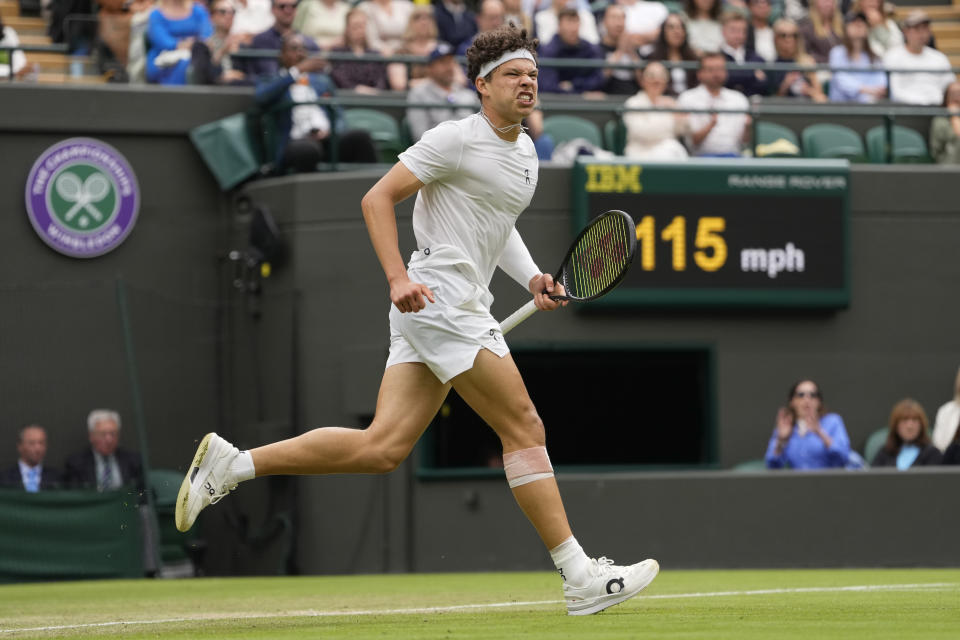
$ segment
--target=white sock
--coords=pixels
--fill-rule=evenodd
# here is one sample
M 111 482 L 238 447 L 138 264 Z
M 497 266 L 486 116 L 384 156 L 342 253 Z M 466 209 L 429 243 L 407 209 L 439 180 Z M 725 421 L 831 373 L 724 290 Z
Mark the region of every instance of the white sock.
M 575 538 L 571 536 L 550 551 L 551 556 L 559 573 L 565 582 L 575 586 L 581 586 L 587 583 L 591 575 L 589 570 L 590 560 L 585 553 Z
M 241 451 L 232 462 L 229 468 L 230 472 L 236 481 L 241 482 L 255 478 L 255 469 L 251 454 L 247 451 Z

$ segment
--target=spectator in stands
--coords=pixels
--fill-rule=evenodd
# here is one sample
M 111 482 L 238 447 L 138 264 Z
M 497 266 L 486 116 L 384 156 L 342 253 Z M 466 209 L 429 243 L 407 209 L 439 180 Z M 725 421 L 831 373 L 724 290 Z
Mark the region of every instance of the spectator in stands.
M 351 8 L 349 4 L 343 0 L 299 0 L 292 26 L 293 30 L 311 38 L 323 49 L 329 49 L 342 43 L 346 20 L 346 14 Z
M 148 19 L 147 36 L 149 43 L 147 55 L 146 77 L 148 82 L 169 85 L 183 85 L 187 83 L 187 72 L 191 59 L 191 52 L 194 42 L 205 40 L 212 35 L 212 27 L 209 14 L 205 6 L 192 0 L 161 0 L 159 6 L 152 11 Z
M 409 0 L 366 0 L 357 6 L 365 11 L 367 16 L 367 41 L 370 48 L 388 56 L 392 55 L 403 46 L 403 37 L 415 5 Z
M 826 102 L 827 98 L 815 71 L 774 71 L 769 72 L 769 85 L 773 94 L 780 97 L 789 97 L 806 98 L 816 102 Z M 803 51 L 803 42 L 800 37 L 797 23 L 787 18 L 781 18 L 774 23 L 774 37 L 777 54 L 776 63 L 792 63 L 800 65 L 816 65 L 815 61 Z
M 949 444 L 954 441 L 958 431 L 958 423 L 960 423 L 960 369 L 958 372 L 954 386 L 954 398 L 939 407 L 935 420 L 932 438 L 933 444 L 944 452 Z M 957 82 L 957 91 L 960 92 L 960 82 Z M 960 102 L 960 94 L 956 98 Z
M 826 412 L 819 386 L 812 380 L 801 380 L 792 386 L 789 394 L 787 407 L 783 407 L 778 411 L 775 427 L 767 448 L 766 461 L 768 468 L 816 469 L 846 466 L 851 453 L 848 435 L 842 419 L 838 414 Z
M 626 144 L 624 155 L 629 158 L 643 160 L 682 160 L 688 157 L 687 151 L 677 139 L 683 125 L 683 118 L 681 114 L 664 111 L 626 111 L 622 119 L 626 128 Z M 625 108 L 675 107 L 676 103 L 673 98 L 665 95 L 669 74 L 661 62 L 650 62 L 643 70 L 638 72 L 643 89 L 624 103 Z
M 504 18 L 504 24 L 513 24 L 519 28 L 527 30 L 528 33 L 533 33 L 533 24 L 532 13 L 527 13 L 523 7 L 523 0 L 503 0 L 505 13 Z
M 721 45 L 721 51 L 727 61 L 739 65 L 746 63 L 765 63 L 763 59 L 754 52 L 746 48 L 748 21 L 740 12 L 730 10 L 723 13 L 721 17 L 722 32 L 724 41 Z M 735 69 L 728 72 L 726 87 L 740 92 L 748 96 L 767 94 L 767 77 L 762 69 Z
M 687 24 L 688 40 L 690 45 L 698 56 L 707 53 L 719 52 L 723 39 L 721 26 L 719 21 L 722 5 L 721 0 L 685 0 L 685 10 L 688 20 Z
M 931 443 L 928 427 L 928 418 L 922 406 L 914 400 L 908 398 L 900 401 L 894 406 L 890 416 L 888 436 L 885 444 L 878 452 L 870 464 L 875 467 L 894 466 L 899 470 L 905 470 L 915 466 L 940 465 L 942 457 L 940 450 Z
M 456 49 L 464 41 L 473 37 L 477 31 L 477 26 L 474 14 L 466 5 L 463 0 L 434 0 L 434 15 L 439 33 L 439 40 L 447 42 Z
M 822 64 L 828 62 L 831 49 L 841 43 L 844 31 L 842 14 L 837 7 L 837 0 L 813 0 L 809 15 L 798 23 L 799 29 L 804 41 L 804 49 L 818 63 Z
M 745 95 L 724 86 L 727 80 L 726 59 L 722 53 L 709 53 L 702 56 L 698 74 L 699 86 L 681 93 L 676 106 L 694 109 L 738 109 L 745 113 L 690 113 L 687 122 L 687 147 L 694 156 L 740 157 L 743 144 L 750 132 L 750 117 L 746 113 L 749 107 L 749 101 Z
M 852 6 L 852 11 L 864 14 L 869 28 L 868 40 L 872 51 L 881 59 L 889 49 L 905 44 L 904 38 L 895 20 L 894 5 L 882 0 L 855 0 Z
M 304 36 L 288 32 L 282 41 L 279 57 L 280 70 L 274 77 L 261 79 L 256 88 L 255 99 L 262 109 L 285 103 L 295 103 L 291 109 L 276 113 L 277 140 L 273 152 L 277 173 L 284 173 L 288 169 L 298 172 L 308 172 L 316 170 L 318 163 L 332 158 L 332 134 L 336 132 L 338 160 L 342 162 L 376 162 L 376 150 L 367 131 L 347 131 L 340 107 L 312 104 L 319 98 L 334 96 L 336 89 L 331 79 L 322 72 L 326 64 L 320 57 L 308 57 Z
M 605 53 L 607 62 L 613 64 L 626 64 L 639 62 L 639 56 L 632 40 L 625 30 L 625 14 L 622 6 L 617 4 L 609 4 L 605 9 L 601 25 L 601 47 Z M 636 72 L 632 69 L 617 69 L 608 67 L 604 69 L 605 82 L 603 89 L 604 93 L 615 95 L 633 95 L 640 89 L 636 81 Z
M 127 62 L 126 69 L 128 81 L 132 83 L 146 83 L 146 63 L 147 49 L 145 44 L 150 14 L 152 13 L 156 3 L 151 0 L 144 0 L 140 2 L 135 2 L 128 7 L 131 13 L 130 20 L 129 46 L 127 53 Z
M 374 60 L 366 61 L 334 61 L 330 75 L 338 89 L 354 90 L 360 93 L 373 94 L 388 88 L 387 63 Z M 331 52 L 342 53 L 351 53 L 356 56 L 379 56 L 379 52 L 370 47 L 366 37 L 369 32 L 367 27 L 368 19 L 367 13 L 358 6 L 348 11 L 343 45 L 331 48 Z
M 271 28 L 276 20 L 271 0 L 235 0 L 234 7 L 237 11 L 232 28 L 232 33 L 241 33 L 259 34 Z
M 905 45 L 889 49 L 883 59 L 884 66 L 889 70 L 900 69 L 915 69 L 919 71 L 890 74 L 890 96 L 893 101 L 921 105 L 936 105 L 942 102 L 944 89 L 957 78 L 952 71 L 949 59 L 942 53 L 926 45 L 931 36 L 930 17 L 923 11 L 918 9 L 910 12 L 903 23 L 904 27 Z
M 660 1 L 637 0 L 619 0 L 620 5 L 624 8 L 626 21 L 625 29 L 631 38 L 633 46 L 639 48 L 643 52 L 648 53 L 653 44 L 659 36 L 661 27 L 669 12 L 665 5 Z
M 686 24 L 682 14 L 672 13 L 664 21 L 660 35 L 647 59 L 651 61 L 680 62 L 694 62 L 699 59 L 688 42 Z M 685 69 L 680 67 L 672 67 L 670 71 L 670 79 L 666 93 L 672 96 L 678 96 L 685 91 L 696 86 L 698 82 L 696 68 Z
M 192 50 L 192 82 L 207 85 L 219 84 L 224 85 L 251 85 L 252 83 L 241 70 L 236 69 L 230 56 L 243 45 L 249 44 L 252 39 L 252 34 L 230 33 L 235 13 L 232 0 L 214 0 L 211 4 L 211 16 L 214 32 L 206 41 L 195 41 Z
M 960 465 L 960 429 L 956 429 L 956 434 L 952 442 L 947 447 L 943 455 L 941 464 L 946 465 Z
M 430 7 L 420 6 L 415 6 L 403 38 L 403 44 L 397 54 L 427 57 L 435 50 L 438 44 L 438 31 L 433 11 Z M 408 64 L 400 63 L 390 63 L 387 68 L 388 82 L 391 87 L 404 87 L 408 89 L 425 80 L 427 75 L 425 64 L 419 63 Z M 465 84 L 465 74 L 461 73 L 462 79 Z
M 540 46 L 540 58 L 587 60 L 604 60 L 603 51 L 597 46 L 581 38 L 580 31 L 581 16 L 575 7 L 570 6 L 560 10 L 557 33 L 549 43 Z M 584 94 L 587 98 L 602 97 L 601 90 L 605 81 L 602 67 L 565 67 L 541 66 L 539 77 L 539 91 L 548 93 Z
M 250 47 L 253 49 L 278 51 L 281 47 L 285 34 L 297 33 L 293 26 L 297 5 L 296 0 L 272 0 L 271 10 L 275 21 L 272 26 L 264 31 L 256 34 L 251 41 Z M 278 60 L 274 58 L 247 58 L 238 66 L 250 78 L 256 82 L 263 77 L 272 77 L 276 75 L 279 69 Z M 320 49 L 312 38 L 306 36 L 301 40 L 309 53 L 317 53 Z
M 478 34 L 496 29 L 504 24 L 505 9 L 501 0 L 481 0 L 478 5 L 478 10 L 475 17 L 477 28 L 477 33 L 462 42 L 456 50 L 456 55 L 460 56 L 464 56 L 467 50 L 472 44 Z
M 406 96 L 409 103 L 446 103 L 449 107 L 439 108 L 409 108 L 406 115 L 412 139 L 415 143 L 428 130 L 445 121 L 464 118 L 476 111 L 478 104 L 476 92 L 457 82 L 460 69 L 455 59 L 452 47 L 445 43 L 440 43 L 436 49 L 430 54 L 426 81 L 411 89 Z M 459 108 L 454 107 L 458 105 L 464 105 Z
M 868 39 L 868 26 L 866 16 L 861 13 L 851 13 L 846 16 L 843 42 L 832 49 L 830 53 L 829 62 L 833 70 L 830 85 L 830 101 L 873 103 L 885 97 L 887 93 L 887 78 L 877 55 L 872 51 Z M 839 70 L 844 68 L 863 68 L 863 72 Z
M 946 88 L 944 95 L 943 106 L 950 111 L 950 116 L 937 116 L 931 121 L 930 142 L 931 154 L 935 161 L 942 164 L 960 164 L 960 81 L 955 81 Z
M 0 78 L 9 78 L 11 73 L 16 77 L 22 77 L 27 72 L 26 58 L 23 50 L 0 50 Z M 0 47 L 15 46 L 20 44 L 18 35 L 13 28 L 3 23 L 3 16 L 0 14 Z
M 95 54 L 100 69 L 110 81 L 121 82 L 129 82 L 130 78 L 127 70 L 131 45 L 132 26 L 134 17 L 140 12 L 152 10 L 154 4 L 153 0 L 98 0 L 98 43 Z M 139 34 L 141 41 L 138 48 L 143 49 L 142 41 L 146 24 Z M 146 78 L 141 76 L 136 81 L 142 81 Z M 144 14 L 143 19 L 145 24 L 148 17 Z
M 746 49 L 752 51 L 765 61 L 772 62 L 776 57 L 776 51 L 774 41 L 773 30 L 771 26 L 771 0 L 749 0 L 748 4 L 749 14 L 749 24 L 746 42 Z
M 133 486 L 142 494 L 144 482 L 140 456 L 119 446 L 121 423 L 120 415 L 115 411 L 104 409 L 98 409 L 90 412 L 87 419 L 88 432 L 90 447 L 67 458 L 63 480 L 65 485 L 75 488 L 93 488 L 99 491 L 115 490 L 125 486 Z
M 58 470 L 45 464 L 45 459 L 47 448 L 47 436 L 44 428 L 38 425 L 29 425 L 20 430 L 17 443 L 18 461 L 16 465 L 4 471 L 0 476 L 0 486 L 10 488 L 21 488 L 28 492 L 36 492 L 59 487 L 61 480 L 61 475 Z
M 541 44 L 550 43 L 558 32 L 559 26 L 560 13 L 564 11 L 575 11 L 579 16 L 579 38 L 597 46 L 600 40 L 596 19 L 590 10 L 578 6 L 575 0 L 555 0 L 550 7 L 539 10 L 534 15 L 534 22 L 537 36 Z

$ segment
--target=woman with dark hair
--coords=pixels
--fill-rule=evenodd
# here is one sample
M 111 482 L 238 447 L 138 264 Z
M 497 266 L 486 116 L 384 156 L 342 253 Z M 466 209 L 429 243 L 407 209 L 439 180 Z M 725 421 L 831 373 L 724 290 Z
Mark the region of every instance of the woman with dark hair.
M 685 12 L 688 19 L 687 26 L 690 45 L 697 54 L 718 52 L 723 42 L 722 28 L 719 20 L 723 4 L 721 0 L 685 0 Z
M 650 61 L 671 62 L 698 62 L 698 57 L 688 41 L 687 25 L 682 15 L 677 13 L 670 13 L 662 25 L 659 37 L 653 46 L 653 50 L 646 59 Z M 695 68 L 684 69 L 680 67 L 674 67 L 669 70 L 670 77 L 665 94 L 676 97 L 685 90 L 695 87 L 698 83 Z
M 889 430 L 885 445 L 877 453 L 870 465 L 877 467 L 894 466 L 899 470 L 905 470 L 914 466 L 941 465 L 942 454 L 931 442 L 927 415 L 921 405 L 913 399 L 906 398 L 897 403 L 892 410 L 889 421 Z
M 330 75 L 337 87 L 341 89 L 354 90 L 360 93 L 374 93 L 388 88 L 387 67 L 385 63 L 373 60 L 367 61 L 334 61 Z M 353 8 L 347 14 L 343 46 L 332 47 L 331 52 L 344 53 L 352 53 L 357 56 L 379 56 L 380 52 L 369 47 L 367 36 L 367 15 L 361 8 Z
M 829 60 L 830 66 L 835 69 L 862 68 L 866 71 L 854 71 L 834 70 L 831 78 L 829 96 L 831 101 L 873 103 L 887 95 L 887 78 L 879 58 L 872 50 L 868 40 L 868 25 L 865 16 L 861 13 L 851 13 L 846 17 L 842 44 L 836 46 L 830 51 Z
M 779 409 L 774 430 L 769 442 L 766 457 L 767 468 L 819 469 L 833 467 L 842 468 L 847 464 L 850 453 L 849 437 L 842 419 L 839 415 L 826 410 L 819 387 L 814 381 L 806 379 L 793 384 L 788 395 L 788 405 Z

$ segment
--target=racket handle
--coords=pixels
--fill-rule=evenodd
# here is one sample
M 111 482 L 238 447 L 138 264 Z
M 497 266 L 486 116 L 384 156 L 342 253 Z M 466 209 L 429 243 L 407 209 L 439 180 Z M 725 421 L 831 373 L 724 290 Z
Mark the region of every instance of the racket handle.
M 533 299 L 531 300 L 501 322 L 500 326 L 502 334 L 506 334 L 538 310 Z

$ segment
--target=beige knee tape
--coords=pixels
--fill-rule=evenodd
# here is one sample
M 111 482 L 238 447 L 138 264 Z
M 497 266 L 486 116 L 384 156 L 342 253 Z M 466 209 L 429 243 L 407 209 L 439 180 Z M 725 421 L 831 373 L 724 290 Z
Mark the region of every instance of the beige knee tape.
M 545 446 L 539 446 L 506 453 L 503 456 L 505 474 L 511 489 L 525 484 L 546 478 L 553 477 L 554 473 Z

